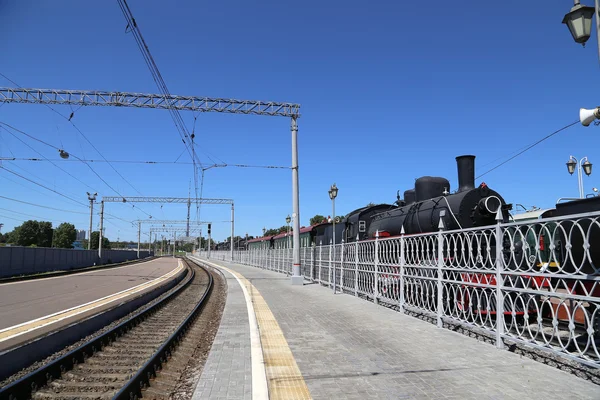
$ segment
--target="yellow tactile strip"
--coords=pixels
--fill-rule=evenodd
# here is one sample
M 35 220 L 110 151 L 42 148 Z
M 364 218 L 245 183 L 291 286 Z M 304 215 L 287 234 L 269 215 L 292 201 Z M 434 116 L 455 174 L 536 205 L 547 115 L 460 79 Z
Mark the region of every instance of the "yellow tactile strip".
M 277 321 L 266 302 L 258 290 L 240 273 L 219 265 L 219 266 L 237 277 L 245 286 L 251 298 L 259 328 L 269 392 L 269 399 L 275 400 L 282 399 L 312 399 L 310 393 L 296 362 L 292 352 Z
M 153 280 L 91 302 L 39 318 L 0 330 L 0 342 L 4 341 L 54 323 L 83 313 L 122 299 L 151 287 L 159 284 L 175 276 L 185 268 L 179 260 L 178 267 L 160 277 Z

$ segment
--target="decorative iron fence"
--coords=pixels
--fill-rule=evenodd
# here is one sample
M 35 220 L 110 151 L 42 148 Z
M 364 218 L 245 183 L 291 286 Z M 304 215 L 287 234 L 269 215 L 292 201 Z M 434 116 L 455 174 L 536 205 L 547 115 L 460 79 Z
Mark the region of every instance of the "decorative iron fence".
M 503 348 L 507 339 L 559 354 L 593 367 L 600 368 L 600 211 L 563 218 L 542 219 L 531 223 L 500 223 L 490 227 L 401 236 L 335 245 L 301 248 L 301 272 L 306 279 L 360 297 L 396 308 L 403 313 L 427 315 L 441 327 L 448 323 L 477 328 L 495 337 L 497 347 Z M 292 249 L 267 249 L 234 252 L 233 261 L 291 275 Z M 209 258 L 231 261 L 230 251 L 219 252 L 212 251 Z

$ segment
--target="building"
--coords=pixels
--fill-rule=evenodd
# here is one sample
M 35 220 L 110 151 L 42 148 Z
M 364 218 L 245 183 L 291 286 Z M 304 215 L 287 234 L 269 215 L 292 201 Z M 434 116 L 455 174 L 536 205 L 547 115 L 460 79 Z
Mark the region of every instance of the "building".
M 76 240 L 78 241 L 85 240 L 86 238 L 86 231 L 84 230 L 77 230 Z

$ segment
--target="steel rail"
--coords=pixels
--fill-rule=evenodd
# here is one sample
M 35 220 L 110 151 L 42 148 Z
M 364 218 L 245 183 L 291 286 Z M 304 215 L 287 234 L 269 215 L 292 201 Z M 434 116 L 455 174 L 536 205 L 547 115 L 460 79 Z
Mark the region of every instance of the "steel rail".
M 46 385 L 55 379 L 60 378 L 62 374 L 71 369 L 79 362 L 85 362 L 86 358 L 94 354 L 104 346 L 109 344 L 143 321 L 152 313 L 179 294 L 190 285 L 195 275 L 194 271 L 188 265 L 189 273 L 183 282 L 167 296 L 158 302 L 138 312 L 130 318 L 97 337 L 85 343 L 62 356 L 35 370 L 12 383 L 0 389 L 0 400 L 11 400 L 31 397 L 32 392 Z M 181 328 L 190 320 L 190 316 L 198 310 L 198 305 L 175 333 L 168 338 L 169 346 L 162 345 L 160 349 L 172 349 L 175 338 L 181 338 L 182 334 Z M 210 279 L 207 293 L 212 289 L 212 276 L 208 273 Z M 206 293 L 199 304 L 205 303 Z M 134 377 L 138 377 L 142 373 L 138 372 Z
M 198 263 L 190 259 L 186 259 L 187 262 L 192 262 L 207 272 L 209 277 L 209 281 L 207 289 L 200 300 L 185 320 L 179 326 L 175 331 L 155 353 L 113 398 L 115 399 L 128 400 L 142 397 L 142 390 L 146 387 L 150 386 L 150 380 L 157 375 L 157 371 L 161 369 L 163 364 L 168 360 L 172 352 L 188 330 L 191 325 L 196 319 L 206 304 L 206 300 L 212 291 L 213 285 L 213 277 L 206 269 Z

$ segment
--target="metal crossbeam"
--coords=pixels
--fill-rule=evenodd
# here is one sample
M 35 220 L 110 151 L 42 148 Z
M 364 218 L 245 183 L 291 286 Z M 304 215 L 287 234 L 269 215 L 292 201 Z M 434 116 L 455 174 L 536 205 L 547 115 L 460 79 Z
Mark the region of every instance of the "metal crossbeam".
M 180 224 L 201 225 L 205 225 L 209 223 L 212 223 L 212 221 L 198 221 L 176 220 L 163 220 L 147 219 L 145 220 L 137 220 L 132 222 L 136 223 L 140 223 L 161 224 Z M 224 222 L 231 222 L 229 221 L 221 221 Z
M 234 201 L 231 199 L 222 199 L 200 198 L 187 198 L 165 197 L 129 197 L 110 196 L 106 197 L 102 197 L 102 201 L 107 202 L 119 202 L 128 203 L 126 202 L 135 203 L 145 202 L 154 203 L 179 203 L 186 204 L 190 203 L 213 204 L 234 204 Z
M 291 117 L 299 117 L 299 104 L 275 102 L 186 96 L 150 94 L 119 92 L 49 89 L 14 88 L 0 87 L 0 102 L 7 103 L 54 104 L 65 105 L 96 106 L 120 106 L 140 108 L 144 108 L 188 110 L 202 112 L 211 112 Z
M 168 227 L 164 228 L 150 228 L 150 233 L 157 232 L 186 232 L 187 228 L 185 227 L 180 227 L 182 228 L 176 227 Z M 191 228 L 190 227 L 189 232 L 199 232 L 202 230 L 199 228 Z

